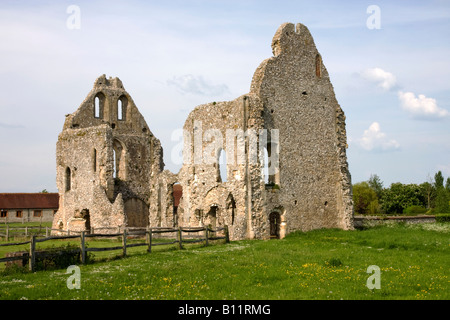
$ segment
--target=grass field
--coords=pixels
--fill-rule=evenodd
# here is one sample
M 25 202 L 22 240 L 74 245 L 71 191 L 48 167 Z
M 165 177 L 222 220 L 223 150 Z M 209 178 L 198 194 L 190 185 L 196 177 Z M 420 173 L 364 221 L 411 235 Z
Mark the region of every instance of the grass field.
M 393 299 L 407 300 L 411 299 L 448 300 L 450 296 L 449 270 L 450 262 L 450 223 L 439 223 L 416 225 L 397 224 L 354 231 L 330 230 L 318 230 L 304 233 L 300 232 L 292 233 L 282 240 L 254 241 L 234 241 L 228 244 L 222 242 L 206 247 L 197 244 L 180 251 L 176 246 L 155 249 L 151 254 L 145 253 L 145 247 L 131 248 L 129 257 L 96 262 L 81 266 L 81 289 L 67 289 L 68 276 L 65 269 L 0 275 L 0 299 L 87 299 L 91 300 L 106 299 L 227 299 L 251 300 L 332 299 Z M 380 289 L 370 289 L 365 285 L 372 274 L 366 271 L 371 264 L 380 267 Z

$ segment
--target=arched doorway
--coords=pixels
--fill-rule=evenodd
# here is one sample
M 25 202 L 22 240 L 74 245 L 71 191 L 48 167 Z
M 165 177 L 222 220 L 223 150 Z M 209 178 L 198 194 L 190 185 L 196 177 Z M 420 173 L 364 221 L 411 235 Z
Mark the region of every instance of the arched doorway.
M 207 225 L 211 225 L 210 226 L 214 231 L 217 227 L 217 220 L 218 206 L 216 205 L 212 205 L 210 208 L 209 212 L 207 214 Z
M 273 239 L 280 239 L 280 232 L 281 218 L 279 213 L 277 212 L 273 212 L 269 214 L 270 230 L 270 238 Z

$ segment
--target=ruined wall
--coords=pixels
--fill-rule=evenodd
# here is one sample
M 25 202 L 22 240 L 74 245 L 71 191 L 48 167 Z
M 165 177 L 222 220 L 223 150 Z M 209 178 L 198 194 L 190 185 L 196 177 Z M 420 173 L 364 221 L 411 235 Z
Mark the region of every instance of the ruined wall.
M 346 155 L 346 142 L 345 117 L 336 99 L 328 73 L 316 48 L 310 32 L 304 25 L 285 23 L 279 27 L 272 41 L 273 57 L 264 61 L 255 72 L 251 86 L 251 92 L 257 94 L 264 103 L 264 122 L 267 129 L 273 128 L 279 130 L 279 174 L 278 181 L 280 188 L 277 193 L 267 193 L 267 212 L 277 208 L 282 208 L 287 233 L 294 230 L 309 230 L 317 228 L 352 228 L 353 207 L 351 201 L 351 184 Z
M 228 225 L 231 239 L 246 238 L 248 233 L 252 231 L 252 212 L 250 202 L 255 201 L 252 197 L 249 186 L 254 182 L 261 189 L 261 179 L 260 174 L 255 176 L 249 172 L 252 164 L 258 171 L 259 163 L 249 164 L 247 152 L 249 148 L 247 134 L 249 121 L 255 130 L 262 127 L 260 116 L 263 107 L 254 96 L 245 95 L 229 102 L 215 102 L 199 106 L 192 111 L 185 122 L 184 129 L 185 134 L 184 141 L 184 164 L 178 175 L 179 181 L 183 188 L 182 209 L 179 220 L 190 226 L 198 226 L 211 225 L 215 228 Z M 257 149 L 255 149 L 255 163 L 257 160 Z M 224 159 L 226 162 L 220 163 L 219 159 Z
M 57 162 L 57 185 L 60 196 L 60 205 L 53 224 L 53 228 L 72 229 L 82 229 L 123 226 L 144 227 L 148 226 L 148 217 L 151 173 L 155 170 L 159 171 L 162 166 L 162 153 L 160 143 L 152 134 L 129 94 L 125 90 L 119 78 L 108 79 L 103 75 L 96 80 L 93 88 L 79 108 L 73 114 L 67 115 L 63 130 L 58 138 L 56 158 Z
M 345 116 L 337 101 L 326 69 L 307 28 L 303 25 L 286 23 L 277 30 L 272 42 L 274 56 L 262 62 L 255 72 L 249 93 L 229 102 L 215 102 L 199 106 L 192 111 L 185 123 L 184 128 L 188 135 L 184 137 L 185 149 L 184 165 L 177 176 L 183 187 L 183 220 L 186 225 L 229 225 L 231 239 L 254 238 L 265 239 L 271 237 L 271 222 L 275 225 L 277 237 L 283 237 L 286 233 L 296 230 L 309 230 L 319 228 L 352 228 L 353 207 L 351 200 L 351 185 L 346 156 Z M 227 181 L 221 181 L 218 171 L 219 154 L 222 149 L 227 153 Z M 229 138 L 230 130 L 245 132 L 240 144 Z M 263 153 L 268 152 L 270 165 L 269 173 L 264 173 Z M 243 161 L 237 162 L 238 152 L 243 152 Z M 236 206 L 230 211 L 231 203 Z M 265 132 L 262 140 L 261 130 Z

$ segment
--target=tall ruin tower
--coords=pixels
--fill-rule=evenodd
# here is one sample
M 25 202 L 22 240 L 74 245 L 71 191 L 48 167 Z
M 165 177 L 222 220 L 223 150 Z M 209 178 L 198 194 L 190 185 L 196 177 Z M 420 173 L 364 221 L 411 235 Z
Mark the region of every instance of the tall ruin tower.
M 266 193 L 266 213 L 268 217 L 277 208 L 283 208 L 278 211 L 285 222 L 283 227 L 286 232 L 297 230 L 305 231 L 320 228 L 332 228 L 353 229 L 353 210 L 351 178 L 346 155 L 347 143 L 344 112 L 337 101 L 329 75 L 307 27 L 302 24 L 285 23 L 280 26 L 273 37 L 272 44 L 273 57 L 262 62 L 255 72 L 251 86 L 251 94 L 257 95 L 263 106 L 264 129 L 279 129 L 279 140 L 273 145 L 269 139 L 267 149 L 274 148 L 279 165 L 278 172 L 269 176 L 270 181 L 281 186 L 278 193 Z
M 57 185 L 60 197 L 59 209 L 53 221 L 53 228 L 80 231 L 110 227 L 148 227 L 150 179 L 153 170 L 158 171 L 163 166 L 162 162 L 160 142 L 153 135 L 129 94 L 125 90 L 121 81 L 117 78 L 107 78 L 104 74 L 96 80 L 93 88 L 81 105 L 74 113 L 67 115 L 63 129 L 58 138 L 56 154 L 57 170 Z

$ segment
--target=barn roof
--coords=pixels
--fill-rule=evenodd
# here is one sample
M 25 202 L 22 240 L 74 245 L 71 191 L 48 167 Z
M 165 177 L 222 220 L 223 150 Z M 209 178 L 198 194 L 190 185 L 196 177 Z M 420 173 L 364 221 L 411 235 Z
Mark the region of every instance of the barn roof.
M 59 193 L 0 193 L 0 209 L 58 209 L 59 205 Z

